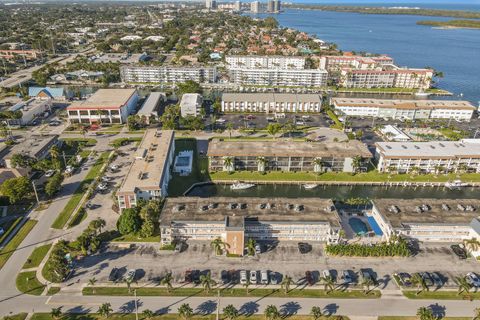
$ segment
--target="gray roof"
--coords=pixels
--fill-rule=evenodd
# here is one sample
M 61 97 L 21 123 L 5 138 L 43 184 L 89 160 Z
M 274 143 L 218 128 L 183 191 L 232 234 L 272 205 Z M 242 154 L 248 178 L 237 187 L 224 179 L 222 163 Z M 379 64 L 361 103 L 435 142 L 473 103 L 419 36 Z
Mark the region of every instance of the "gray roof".
M 159 105 L 159 103 L 165 100 L 166 94 L 163 92 L 151 92 L 150 94 L 140 109 L 136 114 L 140 116 L 144 115 L 148 117 L 155 113 L 156 113 L 156 109 Z
M 429 158 L 437 158 L 441 159 L 456 158 L 464 158 L 469 157 L 480 158 L 480 139 L 466 139 L 459 141 L 442 141 L 420 142 L 379 142 L 376 144 L 378 152 L 386 158 L 418 158 L 422 159 Z
M 466 101 L 444 100 L 420 100 L 388 99 L 357 98 L 332 98 L 332 103 L 337 106 L 371 107 L 403 109 L 454 109 L 477 110 L 470 102 Z
M 284 93 L 224 93 L 222 96 L 222 100 L 225 102 L 241 102 L 239 101 L 246 102 L 293 102 L 297 103 L 310 102 L 321 103 L 321 96 L 318 94 L 306 94 Z

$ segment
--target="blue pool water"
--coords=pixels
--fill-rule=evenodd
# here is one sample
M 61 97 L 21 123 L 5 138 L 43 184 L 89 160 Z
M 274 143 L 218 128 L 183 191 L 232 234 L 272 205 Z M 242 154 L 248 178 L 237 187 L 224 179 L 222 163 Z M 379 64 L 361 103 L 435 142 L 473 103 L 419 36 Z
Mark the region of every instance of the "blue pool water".
M 374 217 L 368 216 L 370 217 L 367 217 L 368 222 L 374 232 L 377 236 L 382 236 L 383 234 L 383 233 L 380 227 L 376 221 Z
M 353 217 L 355 218 L 349 218 L 349 224 L 353 231 L 357 234 L 362 235 L 367 233 L 368 232 L 368 228 L 367 226 L 361 219 Z

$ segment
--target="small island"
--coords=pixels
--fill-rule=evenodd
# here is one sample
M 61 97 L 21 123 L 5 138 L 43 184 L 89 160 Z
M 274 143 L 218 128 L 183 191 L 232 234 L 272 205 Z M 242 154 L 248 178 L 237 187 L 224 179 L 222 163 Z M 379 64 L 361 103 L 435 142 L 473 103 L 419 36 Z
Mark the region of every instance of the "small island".
M 417 25 L 427 25 L 435 27 L 446 28 L 465 28 L 480 29 L 480 20 L 460 20 L 438 21 L 426 20 L 422 20 L 417 22 Z

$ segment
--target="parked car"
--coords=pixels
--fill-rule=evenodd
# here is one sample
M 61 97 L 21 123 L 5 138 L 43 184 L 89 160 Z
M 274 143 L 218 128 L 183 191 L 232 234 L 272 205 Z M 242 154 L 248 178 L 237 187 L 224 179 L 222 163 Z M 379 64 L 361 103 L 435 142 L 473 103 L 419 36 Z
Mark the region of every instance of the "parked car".
M 185 243 L 180 241 L 180 242 L 177 243 L 174 250 L 175 252 L 180 253 L 184 251 L 186 247 L 186 244 Z
M 240 284 L 244 285 L 245 284 L 248 282 L 247 275 L 247 274 L 246 270 L 241 270 L 240 273 Z
M 125 278 L 124 276 L 125 281 L 133 281 L 135 279 L 136 271 L 135 269 L 130 269 L 125 276 Z
M 192 270 L 191 275 L 192 282 L 195 284 L 199 284 L 200 282 L 200 271 L 198 270 Z
M 184 274 L 184 281 L 187 283 L 191 283 L 192 281 L 192 271 L 190 270 L 186 270 Z
M 326 269 L 322 271 L 322 277 L 325 278 L 333 278 L 333 276 L 331 272 L 329 271 L 331 270 Z
M 429 273 L 427 272 L 421 272 L 419 273 L 422 278 L 427 286 L 429 287 L 434 285 L 434 283 Z
M 248 115 L 245 117 L 247 120 L 251 120 L 255 119 L 255 116 L 254 115 Z
M 297 123 L 295 124 L 300 125 L 306 125 L 305 121 L 301 120 L 299 120 L 295 122 Z
M 49 122 L 49 126 L 59 126 L 61 123 L 61 121 L 57 120 L 52 120 Z
M 118 275 L 119 269 L 115 267 L 111 269 L 111 271 L 108 278 L 109 281 L 113 281 L 113 282 L 117 280 L 118 279 Z
M 349 270 L 343 270 L 342 272 L 341 279 L 345 282 L 343 283 L 347 284 L 353 283 L 353 278 Z
M 376 279 L 374 274 L 372 270 L 367 268 L 365 269 L 360 269 L 360 275 L 363 281 L 364 280 L 371 280 L 375 285 L 376 283 Z
M 480 279 L 477 274 L 473 272 L 469 272 L 468 274 L 467 272 L 466 278 L 467 282 L 472 286 L 477 288 L 480 287 Z
M 466 259 L 467 257 L 467 253 L 465 249 L 461 247 L 457 244 L 458 245 L 451 245 L 451 248 L 455 255 L 461 259 Z
M 112 164 L 108 167 L 113 171 L 115 171 L 119 169 L 119 166 L 115 164 Z
M 111 181 L 111 178 L 107 176 L 102 176 L 101 179 L 102 182 L 107 182 Z
M 403 272 L 399 272 L 401 273 L 396 273 L 394 274 L 398 279 L 400 283 L 398 283 L 402 286 L 409 287 L 412 285 L 411 279 L 411 275 L 409 273 Z
M 281 281 L 281 277 L 280 273 L 276 272 L 271 272 L 270 275 L 270 280 L 271 284 L 276 285 L 280 283 Z
M 268 271 L 266 270 L 262 270 L 260 273 L 261 284 L 266 285 L 269 283 Z
M 108 189 L 108 185 L 104 182 L 103 182 L 101 183 L 97 186 L 97 188 L 98 190 L 103 191 L 107 190 Z
M 222 270 L 221 273 L 221 277 L 220 277 L 222 285 L 223 284 L 228 284 L 230 281 L 230 275 L 228 271 L 226 270 Z
M 256 243 L 255 246 L 255 254 L 260 254 L 262 252 L 262 248 L 260 244 L 258 243 Z
M 68 165 L 67 167 L 66 165 L 65 173 L 67 174 L 71 174 L 74 172 L 75 168 L 72 166 Z
M 307 243 L 301 242 L 299 242 L 298 245 L 299 252 L 302 254 L 305 254 L 311 251 L 312 249 L 311 245 Z
M 310 286 L 314 285 L 315 282 L 314 277 L 311 271 L 306 271 L 305 273 L 305 277 L 306 281 Z
M 444 285 L 442 278 L 438 272 L 432 272 L 434 273 L 430 273 L 431 279 L 432 279 L 435 286 L 440 287 Z
M 250 283 L 253 284 L 257 284 L 257 271 L 255 270 L 251 270 L 250 273 Z
M 49 170 L 45 172 L 45 176 L 48 177 L 52 177 L 54 175 L 56 171 L 54 170 Z

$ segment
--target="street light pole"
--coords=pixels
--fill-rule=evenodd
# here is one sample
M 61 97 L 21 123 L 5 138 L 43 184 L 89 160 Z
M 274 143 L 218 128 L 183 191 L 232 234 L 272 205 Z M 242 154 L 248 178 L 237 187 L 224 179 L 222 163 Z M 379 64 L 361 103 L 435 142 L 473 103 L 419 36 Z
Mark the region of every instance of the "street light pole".
M 32 183 L 32 184 L 36 199 L 38 205 L 39 203 L 39 199 L 38 194 L 36 188 L 36 186 L 33 180 Z
M 219 320 L 220 304 L 220 291 L 218 288 L 217 293 L 217 301 L 216 316 L 216 320 Z
M 138 309 L 137 298 L 136 289 L 134 290 L 135 302 L 135 316 L 136 320 L 138 320 Z

